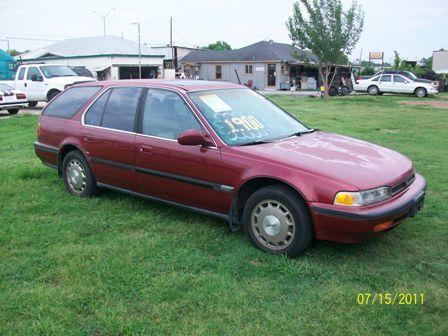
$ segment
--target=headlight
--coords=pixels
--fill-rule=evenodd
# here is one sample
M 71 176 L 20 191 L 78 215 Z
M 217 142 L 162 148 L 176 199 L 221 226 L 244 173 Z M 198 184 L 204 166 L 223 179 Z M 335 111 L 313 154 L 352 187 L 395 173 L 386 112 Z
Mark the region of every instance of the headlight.
M 353 206 L 363 206 L 368 205 L 382 201 L 387 199 L 391 197 L 391 191 L 389 187 L 380 187 L 378 188 L 364 191 L 354 192 L 346 192 L 342 191 L 337 193 L 334 199 L 334 204 L 338 205 Z

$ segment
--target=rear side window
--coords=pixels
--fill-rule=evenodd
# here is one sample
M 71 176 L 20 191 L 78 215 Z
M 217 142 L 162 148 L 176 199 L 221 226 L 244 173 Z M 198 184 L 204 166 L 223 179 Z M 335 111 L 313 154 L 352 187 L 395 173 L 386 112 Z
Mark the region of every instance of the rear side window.
M 18 80 L 23 80 L 24 78 L 24 76 L 26 68 L 22 67 L 19 71 L 18 76 Z
M 103 114 L 107 101 L 111 92 L 109 89 L 107 92 L 100 96 L 90 108 L 89 108 L 84 117 L 84 123 L 88 125 L 99 126 L 101 125 L 101 122 Z
M 132 132 L 134 129 L 135 117 L 142 88 L 130 87 L 124 88 L 113 88 L 109 98 L 102 119 L 102 126 L 108 128 Z
M 70 118 L 90 99 L 102 88 L 99 86 L 91 86 L 89 87 L 77 87 L 71 88 L 64 92 L 56 98 L 46 107 L 42 113 L 45 116 L 57 117 L 66 119 Z

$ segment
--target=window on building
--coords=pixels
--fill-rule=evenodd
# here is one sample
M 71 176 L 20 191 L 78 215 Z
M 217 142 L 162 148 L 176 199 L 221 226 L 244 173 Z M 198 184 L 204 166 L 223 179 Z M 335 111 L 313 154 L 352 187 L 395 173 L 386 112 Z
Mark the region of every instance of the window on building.
M 85 87 L 77 87 L 71 88 L 65 91 L 52 101 L 43 111 L 43 115 L 46 116 L 65 118 L 67 119 L 72 117 L 79 109 L 93 97 L 101 88 L 100 86 L 87 86 Z
M 251 64 L 246 64 L 245 67 L 245 73 L 248 74 L 252 74 L 253 72 L 253 65 Z
M 215 79 L 218 79 L 216 80 L 222 79 L 222 65 L 215 65 Z
M 165 90 L 149 89 L 143 114 L 141 129 L 143 134 L 154 136 L 161 138 L 168 139 L 177 140 L 179 134 L 188 129 L 195 129 L 200 130 L 202 129 L 201 125 L 193 114 L 193 113 L 183 99 L 178 94 Z
M 134 124 L 138 103 L 142 88 L 130 87 L 126 87 L 124 88 L 117 88 L 113 89 L 109 97 L 102 119 L 102 126 L 108 128 L 131 132 L 134 131 Z

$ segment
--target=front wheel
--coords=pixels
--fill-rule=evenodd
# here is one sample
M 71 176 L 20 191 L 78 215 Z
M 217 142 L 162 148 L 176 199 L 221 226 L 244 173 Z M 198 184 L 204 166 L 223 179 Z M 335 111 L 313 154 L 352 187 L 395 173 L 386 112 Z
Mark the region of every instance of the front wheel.
M 61 92 L 57 90 L 53 90 L 55 91 L 52 91 L 48 94 L 47 99 L 48 97 L 47 101 L 49 102 L 54 98 Z
M 427 96 L 427 92 L 425 88 L 417 88 L 415 91 L 415 95 L 420 98 L 423 98 Z
M 342 95 L 346 95 L 350 94 L 350 88 L 344 85 L 344 86 L 341 87 L 341 93 Z
M 9 114 L 13 115 L 18 113 L 19 111 L 19 109 L 8 109 Z
M 28 104 L 29 107 L 33 108 L 37 106 L 38 102 L 36 101 L 29 101 Z
M 89 197 L 94 195 L 97 189 L 96 180 L 87 162 L 81 152 L 76 150 L 68 153 L 64 158 L 62 166 L 62 174 L 65 186 L 69 193 L 82 197 Z
M 298 194 L 285 186 L 273 185 L 258 190 L 250 196 L 245 205 L 243 213 L 244 230 L 246 235 L 254 246 L 264 251 L 275 254 L 284 254 L 290 257 L 296 256 L 304 251 L 309 245 L 313 237 L 313 228 L 312 221 L 305 204 Z
M 329 90 L 328 91 L 329 96 L 336 96 L 338 93 L 338 89 L 334 86 L 330 86 Z

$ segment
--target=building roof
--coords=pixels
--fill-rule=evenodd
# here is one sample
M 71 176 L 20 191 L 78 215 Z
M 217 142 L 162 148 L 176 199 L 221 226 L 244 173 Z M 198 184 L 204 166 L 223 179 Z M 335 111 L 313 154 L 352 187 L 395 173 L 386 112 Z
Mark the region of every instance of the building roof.
M 84 57 L 114 55 L 133 56 L 138 54 L 138 43 L 122 38 L 110 35 L 111 36 L 103 36 L 79 38 L 66 40 L 50 45 L 44 48 L 32 51 L 19 55 L 20 58 L 24 60 L 33 59 L 40 59 L 53 57 Z M 142 44 L 141 47 L 141 56 L 162 57 L 164 56 L 147 46 Z
M 256 61 L 278 61 L 291 62 L 304 61 L 305 59 L 310 62 L 314 62 L 318 59 L 311 52 L 296 48 L 289 44 L 273 42 L 274 41 L 261 41 L 242 48 L 233 50 L 193 50 L 181 59 L 181 63 L 195 63 L 208 62 L 231 61 L 237 62 Z

